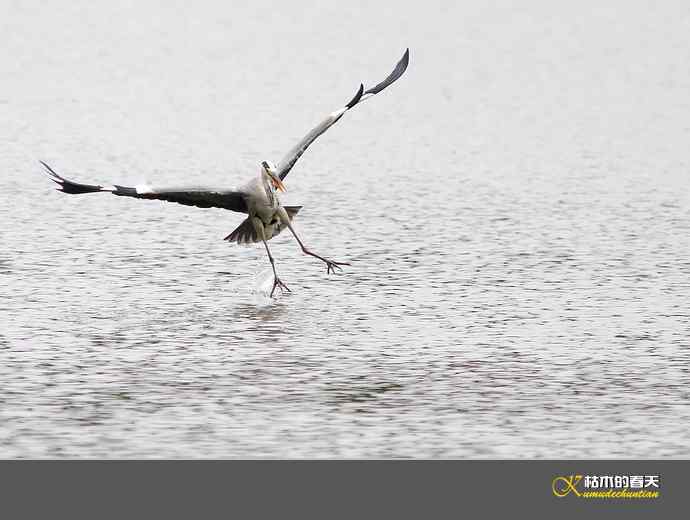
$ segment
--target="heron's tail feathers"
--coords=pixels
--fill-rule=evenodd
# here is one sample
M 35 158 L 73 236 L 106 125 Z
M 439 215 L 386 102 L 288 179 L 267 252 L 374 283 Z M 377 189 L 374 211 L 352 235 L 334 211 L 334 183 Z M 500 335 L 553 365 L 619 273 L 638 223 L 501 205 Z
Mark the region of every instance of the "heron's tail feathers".
M 254 243 L 261 242 L 261 238 L 257 232 L 250 218 L 247 218 L 234 230 L 227 236 L 223 239 L 232 242 L 236 242 L 241 245 L 246 245 Z M 281 222 L 274 225 L 265 226 L 264 230 L 267 241 L 278 235 L 287 225 Z M 301 208 L 301 206 L 286 206 L 284 207 L 291 221 Z
M 223 239 L 232 242 L 236 242 L 239 244 L 249 244 L 257 242 L 260 240 L 253 224 L 249 217 L 247 218 L 234 230 L 227 236 Z

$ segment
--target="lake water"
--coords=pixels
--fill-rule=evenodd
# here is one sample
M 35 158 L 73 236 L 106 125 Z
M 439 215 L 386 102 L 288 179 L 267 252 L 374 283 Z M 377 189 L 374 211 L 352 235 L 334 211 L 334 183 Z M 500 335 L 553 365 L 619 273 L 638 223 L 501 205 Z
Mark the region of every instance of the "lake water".
M 151 4 L 4 2 L 0 8 L 0 245 L 0 457 L 690 457 L 690 5 L 685 3 L 584 2 L 566 8 L 549 2 L 456 6 L 436 2 L 323 4 L 317 1 L 286 5 L 271 2 Z M 243 220 L 242 214 L 102 195 L 68 196 L 55 191 L 37 163 L 41 158 L 69 177 L 89 183 L 238 185 L 257 173 L 261 160 L 278 160 L 314 123 L 352 97 L 361 80 L 369 86 L 386 76 L 407 46 L 412 50 L 409 70 L 397 84 L 354 110 L 313 145 L 289 175 L 284 203 L 305 205 L 294 223 L 309 247 L 321 254 L 353 265 L 328 277 L 320 261 L 304 256 L 288 232 L 270 242 L 280 276 L 293 291 L 272 300 L 261 291 L 271 273 L 262 245 L 240 248 L 221 240 Z

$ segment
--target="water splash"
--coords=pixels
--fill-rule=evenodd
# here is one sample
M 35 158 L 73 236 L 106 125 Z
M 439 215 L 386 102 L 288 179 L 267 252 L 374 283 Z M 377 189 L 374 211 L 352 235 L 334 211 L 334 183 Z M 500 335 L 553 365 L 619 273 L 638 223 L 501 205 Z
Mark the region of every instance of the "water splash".
M 261 295 L 266 297 L 270 297 L 270 293 L 273 288 L 274 275 L 271 269 L 264 269 L 255 274 L 253 281 L 253 288 L 252 292 L 255 294 Z

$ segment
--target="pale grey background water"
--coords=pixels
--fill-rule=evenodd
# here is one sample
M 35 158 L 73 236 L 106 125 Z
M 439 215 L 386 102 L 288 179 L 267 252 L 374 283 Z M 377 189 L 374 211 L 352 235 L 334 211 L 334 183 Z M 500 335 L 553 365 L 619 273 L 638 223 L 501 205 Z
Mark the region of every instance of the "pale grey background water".
M 0 2 L 0 298 L 0 457 L 690 457 L 690 284 L 688 175 L 690 171 L 690 3 L 573 2 L 569 8 L 549 2 L 408 3 L 218 3 L 7 2 Z M 56 192 L 37 166 L 39 157 L 77 180 L 120 184 L 198 182 L 234 185 L 256 174 L 260 160 L 276 160 L 324 115 L 351 97 L 360 81 L 370 84 L 386 76 L 407 45 L 412 53 L 409 71 L 398 84 L 350 113 L 312 147 L 289 176 L 287 201 L 306 205 L 295 224 L 313 250 L 354 264 L 338 276 L 326 276 L 322 264 L 302 255 L 288 234 L 271 242 L 282 278 L 294 292 L 272 301 L 254 290 L 269 268 L 261 247 L 242 249 L 221 241 L 244 217 L 234 213 L 98 195 L 68 196 Z

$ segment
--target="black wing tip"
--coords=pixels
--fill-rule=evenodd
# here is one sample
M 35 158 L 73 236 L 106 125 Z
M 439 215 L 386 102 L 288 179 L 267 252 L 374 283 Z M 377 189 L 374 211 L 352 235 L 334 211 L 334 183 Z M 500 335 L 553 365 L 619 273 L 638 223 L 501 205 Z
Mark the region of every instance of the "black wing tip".
M 64 179 L 52 169 L 47 163 L 42 160 L 39 160 L 40 164 L 45 168 L 47 172 L 54 180 L 56 178 L 62 180 Z
M 409 63 L 410 51 L 409 47 L 408 47 L 403 55 L 403 56 L 400 61 L 403 63 L 404 63 L 404 68 L 406 69 Z
M 401 59 L 397 63 L 393 71 L 381 82 L 375 86 L 367 90 L 364 94 L 377 94 L 399 79 L 405 72 L 409 64 L 409 48 L 407 48 Z
M 398 79 L 404 74 L 408 67 L 409 63 L 409 57 L 410 55 L 409 48 L 406 48 L 406 50 L 402 57 L 397 64 L 391 76 L 392 77 L 390 83 L 392 83 Z
M 57 190 L 65 193 L 72 194 L 91 193 L 100 191 L 102 187 L 101 186 L 81 184 L 69 180 L 56 173 L 46 162 L 39 160 L 39 161 L 43 166 L 52 181 L 58 184 Z
M 410 55 L 409 46 L 405 51 L 403 55 L 396 65 L 393 71 L 390 76 L 390 82 L 389 84 L 397 80 L 406 71 L 409 64 L 409 59 Z
M 61 176 L 54 171 L 47 163 L 42 160 L 39 160 L 40 164 L 45 168 L 47 174 L 51 180 L 59 185 L 59 187 L 55 189 L 65 192 L 64 187 L 66 180 Z
M 364 92 L 364 85 L 360 83 L 360 86 L 356 94 L 349 103 L 348 102 L 345 108 L 350 109 L 356 105 L 360 100 Z

